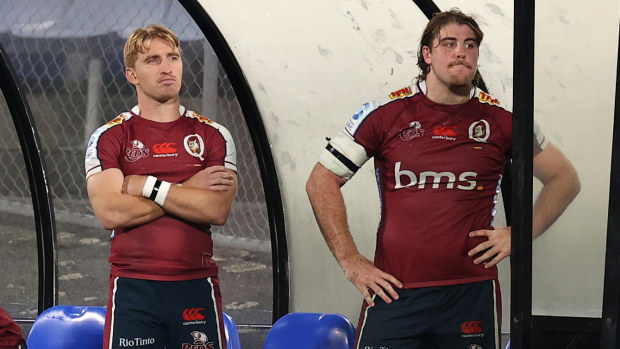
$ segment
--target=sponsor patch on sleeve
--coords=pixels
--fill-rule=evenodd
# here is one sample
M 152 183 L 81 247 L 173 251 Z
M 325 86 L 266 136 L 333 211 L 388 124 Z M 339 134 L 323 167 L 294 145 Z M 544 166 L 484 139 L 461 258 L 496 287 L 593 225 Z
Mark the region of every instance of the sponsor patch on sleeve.
M 499 100 L 494 98 L 488 94 L 482 91 L 480 91 L 478 95 L 478 100 L 483 103 L 500 106 L 501 104 Z
M 357 113 L 353 115 L 347 123 L 345 128 L 349 134 L 354 135 L 357 130 L 365 118 L 375 109 L 372 102 L 368 102 L 361 106 Z
M 413 91 L 410 85 L 399 90 L 390 93 L 389 97 L 391 100 L 399 98 L 401 98 L 413 95 Z

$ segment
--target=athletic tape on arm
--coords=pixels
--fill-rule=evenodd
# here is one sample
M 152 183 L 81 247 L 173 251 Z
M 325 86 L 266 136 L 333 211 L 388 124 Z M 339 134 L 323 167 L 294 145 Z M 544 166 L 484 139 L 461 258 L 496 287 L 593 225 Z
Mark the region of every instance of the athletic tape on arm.
M 364 148 L 353 140 L 353 138 L 346 132 L 340 131 L 328 144 L 319 156 L 319 163 L 335 174 L 348 181 L 364 163 L 369 159 Z
M 152 200 L 161 206 L 163 206 L 164 203 L 172 184 L 169 182 L 160 180 L 156 177 L 152 176 L 148 176 L 142 189 L 142 196 L 148 198 Z

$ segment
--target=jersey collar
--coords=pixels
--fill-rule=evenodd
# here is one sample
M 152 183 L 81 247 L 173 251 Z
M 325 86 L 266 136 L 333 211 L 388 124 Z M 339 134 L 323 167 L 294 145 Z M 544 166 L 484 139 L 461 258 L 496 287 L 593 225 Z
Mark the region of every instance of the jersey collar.
M 422 92 L 425 96 L 427 93 L 427 87 L 426 82 L 425 80 L 421 80 L 417 82 L 417 84 L 418 90 Z M 470 99 L 475 97 L 477 94 L 477 87 L 473 86 L 470 92 Z
M 135 105 L 131 110 L 132 113 L 139 116 L 140 114 L 140 109 L 138 105 Z M 185 114 L 186 109 L 184 106 L 180 105 L 179 108 L 179 115 L 182 116 Z

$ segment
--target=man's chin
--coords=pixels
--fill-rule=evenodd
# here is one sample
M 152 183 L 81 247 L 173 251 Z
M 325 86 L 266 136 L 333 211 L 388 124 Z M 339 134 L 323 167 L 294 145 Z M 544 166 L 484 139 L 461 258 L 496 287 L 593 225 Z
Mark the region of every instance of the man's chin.
M 164 95 L 157 98 L 156 97 L 156 101 L 162 104 L 164 104 L 178 100 L 179 96 L 178 94 L 174 95 Z
M 453 76 L 452 80 L 451 81 L 452 85 L 456 87 L 467 87 L 471 86 L 473 80 L 473 76 Z

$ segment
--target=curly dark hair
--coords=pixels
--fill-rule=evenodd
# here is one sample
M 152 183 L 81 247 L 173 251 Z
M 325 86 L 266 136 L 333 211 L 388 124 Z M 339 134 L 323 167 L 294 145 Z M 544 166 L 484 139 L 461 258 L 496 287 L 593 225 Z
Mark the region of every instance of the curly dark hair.
M 421 71 L 417 78 L 422 81 L 426 79 L 427 75 L 430 71 L 430 67 L 423 58 L 422 48 L 426 46 L 432 49 L 432 45 L 434 40 L 439 37 L 439 34 L 442 28 L 449 24 L 467 25 L 472 29 L 475 35 L 475 41 L 479 47 L 484 35 L 478 24 L 474 18 L 465 14 L 457 9 L 451 9 L 450 11 L 435 13 L 432 18 L 428 23 L 421 37 L 418 52 L 418 60 L 417 64 Z M 480 74 L 476 72 L 473 83 L 477 85 L 477 82 L 480 78 Z

